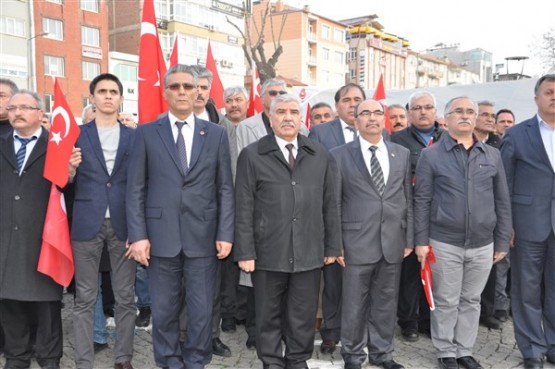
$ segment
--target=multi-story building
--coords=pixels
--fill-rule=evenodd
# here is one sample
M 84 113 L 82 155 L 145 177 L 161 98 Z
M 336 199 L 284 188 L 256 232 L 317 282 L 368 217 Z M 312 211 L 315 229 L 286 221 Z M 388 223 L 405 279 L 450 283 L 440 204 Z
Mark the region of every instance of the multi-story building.
M 479 79 L 476 83 L 484 83 L 493 81 L 493 68 L 492 53 L 480 48 L 476 48 L 465 51 L 459 51 L 459 44 L 451 45 L 439 44 L 433 48 L 426 51 L 426 54 L 431 55 L 437 58 L 442 59 L 461 68 L 478 75 Z
M 357 83 L 366 89 L 375 89 L 381 75 L 383 74 L 385 89 L 401 89 L 406 88 L 406 60 L 408 53 L 409 42 L 395 35 L 384 32 L 384 28 L 377 20 L 377 15 L 370 15 L 361 17 L 343 20 L 341 22 L 349 26 L 347 37 L 349 49 L 347 61 L 349 71 L 348 82 Z
M 277 74 L 320 88 L 334 88 L 345 84 L 347 71 L 346 56 L 348 49 L 346 42 L 346 36 L 347 26 L 343 23 L 320 16 L 311 12 L 307 6 L 301 9 L 285 5 L 282 0 L 269 4 L 268 0 L 253 2 L 253 15 L 250 19 L 250 29 L 254 32 L 261 29 L 261 17 L 267 6 L 272 6 L 267 18 L 263 36 L 265 53 L 268 58 L 273 54 L 278 37 L 283 50 L 275 66 Z M 257 34 L 252 34 L 254 41 L 258 38 Z M 281 27 L 283 18 L 286 26 Z
M 448 85 L 448 63 L 445 61 L 429 55 L 422 54 L 409 50 L 407 58 L 406 69 L 406 83 L 405 88 L 409 89 L 418 88 L 424 88 L 446 86 Z

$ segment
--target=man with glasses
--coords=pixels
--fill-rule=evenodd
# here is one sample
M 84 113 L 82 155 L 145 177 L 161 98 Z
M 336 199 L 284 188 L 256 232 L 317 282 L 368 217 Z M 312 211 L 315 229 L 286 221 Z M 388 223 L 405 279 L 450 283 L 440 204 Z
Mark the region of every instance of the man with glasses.
M 423 151 L 416 167 L 416 181 L 414 193 L 414 222 L 415 252 L 423 268 L 432 246 L 437 261 L 431 264 L 433 281 L 432 285 L 435 310 L 431 311 L 431 336 L 440 369 L 456 369 L 460 366 L 467 369 L 481 369 L 482 367 L 473 357 L 473 348 L 478 332 L 480 304 L 480 295 L 486 283 L 492 264 L 502 259 L 508 251 L 511 234 L 511 208 L 507 182 L 499 150 L 476 140 L 473 134 L 478 108 L 475 102 L 466 97 L 456 97 L 448 102 L 445 108 L 445 114 L 448 131 L 439 142 Z
M 169 107 L 168 114 L 149 124 L 140 125 L 137 129 L 129 166 L 126 198 L 129 239 L 129 257 L 149 268 L 149 285 L 153 323 L 152 336 L 156 364 L 163 368 L 202 369 L 210 362 L 212 355 L 212 334 L 211 323 L 217 262 L 229 255 L 233 241 L 234 219 L 234 198 L 227 133 L 224 128 L 193 116 L 193 106 L 198 95 L 196 71 L 190 66 L 178 64 L 168 70 L 164 78 L 164 95 Z M 179 312 L 183 297 L 187 308 L 187 332 L 184 344 L 180 345 Z
M 34 355 L 42 369 L 58 369 L 62 352 L 63 338 L 61 312 L 62 287 L 48 276 L 37 271 L 37 265 L 41 249 L 43 228 L 52 183 L 43 177 L 48 136 L 48 132 L 40 126 L 43 113 L 43 105 L 37 93 L 21 90 L 11 97 L 6 108 L 13 131 L 0 137 L 0 313 L 0 321 L 5 333 L 4 353 L 6 360 L 5 369 L 29 368 L 31 363 L 30 334 L 31 330 L 36 328 L 36 337 Z
M 374 100 L 366 100 L 358 105 L 355 112 L 356 127 L 360 135 L 353 141 L 330 151 L 336 160 L 340 176 L 339 195 L 341 200 L 342 240 L 344 255 L 339 261 L 344 267 L 342 293 L 341 339 L 342 345 L 341 353 L 345 362 L 345 369 L 360 369 L 366 358 L 364 348 L 368 349 L 368 363 L 387 369 L 400 369 L 404 367 L 393 360 L 393 344 L 396 316 L 396 309 L 402 260 L 413 251 L 412 184 L 409 151 L 402 146 L 383 140 L 382 133 L 385 122 L 383 105 Z
M 408 112 L 410 125 L 405 129 L 396 133 L 391 137 L 391 141 L 409 149 L 411 153 L 411 167 L 413 178 L 418 160 L 423 149 L 438 141 L 444 132 L 439 126 L 435 119 L 437 113 L 435 96 L 428 91 L 417 91 L 410 96 Z M 429 309 L 425 301 L 420 280 L 420 266 L 415 255 L 411 254 L 403 261 L 398 306 L 398 323 L 402 331 L 402 337 L 409 342 L 417 341 L 421 332 L 429 335 Z

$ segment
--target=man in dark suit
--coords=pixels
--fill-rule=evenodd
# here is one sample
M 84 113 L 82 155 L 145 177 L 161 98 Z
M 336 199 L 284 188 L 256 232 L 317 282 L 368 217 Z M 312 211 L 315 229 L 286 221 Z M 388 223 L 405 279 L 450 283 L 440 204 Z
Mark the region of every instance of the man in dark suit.
M 79 155 L 83 160 L 75 167 L 70 165 L 70 186 L 74 186 L 75 196 L 71 232 L 72 245 L 75 267 L 75 284 L 76 294 L 73 315 L 74 342 L 76 367 L 84 369 L 92 369 L 94 365 L 93 326 L 98 289 L 99 268 L 103 247 L 107 247 L 111 268 L 112 289 L 115 297 L 116 341 L 114 352 L 116 369 L 131 369 L 136 311 L 134 299 L 134 291 L 136 263 L 126 257 L 127 226 L 126 221 L 125 197 L 127 178 L 127 168 L 134 130 L 118 122 L 117 117 L 119 108 L 123 101 L 123 86 L 115 75 L 105 73 L 97 76 L 90 83 L 90 102 L 97 108 L 94 120 L 80 127 L 81 133 L 75 145 L 80 151 L 74 150 L 73 156 Z
M 211 319 L 217 263 L 230 253 L 233 240 L 234 206 L 233 189 L 227 134 L 223 127 L 197 118 L 193 115 L 193 105 L 197 95 L 197 75 L 192 67 L 179 64 L 169 69 L 164 79 L 164 95 L 169 107 L 167 115 L 153 122 L 138 127 L 129 165 L 126 202 L 129 239 L 129 257 L 149 267 L 149 282 L 153 323 L 152 333 L 155 361 L 159 367 L 177 369 L 201 369 L 210 362 L 212 355 Z M 179 298 L 184 295 L 187 308 L 187 338 L 182 348 L 179 343 Z
M 388 369 L 403 369 L 402 365 L 395 362 L 392 357 L 401 264 L 404 258 L 412 252 L 413 244 L 412 205 L 412 187 L 409 151 L 400 145 L 384 141 L 382 134 L 385 119 L 383 106 L 375 100 L 366 100 L 356 107 L 356 127 L 360 135 L 355 141 L 330 151 L 336 160 L 339 172 L 344 261 L 342 319 L 341 330 L 342 353 L 346 369 L 359 369 L 366 358 L 363 348 L 368 347 L 368 358 L 370 363 Z
M 355 117 L 355 109 L 357 105 L 365 99 L 365 94 L 363 89 L 357 84 L 347 84 L 339 89 L 335 95 L 335 105 L 338 118 L 327 123 L 328 124 L 315 125 L 307 137 L 323 145 L 328 150 L 352 141 L 356 138 Z M 323 287 L 322 304 L 323 322 L 320 332 L 323 341 L 320 348 L 322 353 L 333 353 L 340 338 L 341 316 L 341 303 L 342 269 L 339 264 L 333 263 L 323 267 L 324 289 Z
M 59 369 L 63 341 L 61 315 L 62 286 L 53 281 L 50 277 L 36 271 L 41 248 L 43 227 L 52 184 L 43 177 L 48 132 L 40 127 L 43 110 L 41 101 L 37 94 L 29 91 L 19 91 L 10 99 L 7 107 L 8 115 L 13 131 L 0 136 L 0 321 L 5 333 L 5 340 L 4 352 L 6 360 L 5 369 L 29 368 L 31 360 L 30 339 L 31 326 L 36 326 L 36 340 L 34 354 L 42 369 Z
M 549 74 L 541 77 L 535 85 L 535 101 L 538 109 L 537 115 L 505 131 L 501 147 L 501 153 L 507 177 L 512 203 L 515 246 L 511 253 L 511 301 L 516 341 L 524 360 L 524 368 L 529 369 L 542 369 L 544 354 L 549 362 L 555 364 L 555 203 L 553 195 L 555 188 L 555 147 L 553 143 L 555 124 L 555 74 Z
M 340 252 L 340 233 L 336 191 L 334 180 L 336 174 L 332 159 L 324 148 L 299 134 L 301 126 L 301 113 L 299 100 L 291 95 L 283 95 L 275 98 L 270 107 L 270 121 L 274 134 L 265 136 L 243 149 L 239 155 L 236 182 L 236 241 L 234 256 L 242 270 L 252 274 L 255 298 L 256 320 L 256 345 L 258 356 L 265 368 L 307 368 L 307 362 L 312 356 L 315 335 L 314 324 L 317 310 L 321 268 L 325 264 L 333 263 Z M 286 345 L 284 358 L 281 341 Z

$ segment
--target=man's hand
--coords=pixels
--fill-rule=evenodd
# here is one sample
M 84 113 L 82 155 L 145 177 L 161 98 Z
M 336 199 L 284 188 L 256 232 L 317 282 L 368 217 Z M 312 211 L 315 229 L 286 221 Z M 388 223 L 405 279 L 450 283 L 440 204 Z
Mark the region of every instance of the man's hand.
M 339 256 L 336 258 L 336 262 L 342 267 L 344 268 L 346 264 L 345 265 L 344 250 L 342 247 L 341 252 L 341 256 Z
M 513 228 L 512 233 L 512 235 L 510 240 L 509 243 L 510 248 L 514 248 L 515 246 L 515 233 Z
M 426 259 L 430 249 L 431 248 L 427 245 L 419 245 L 415 247 L 415 253 L 417 256 L 418 260 L 421 264 L 421 268 L 424 269 Z
M 230 253 L 232 248 L 232 243 L 224 241 L 216 241 L 216 248 L 218 253 L 217 254 L 218 259 L 223 259 L 227 257 Z
M 76 175 L 76 171 L 82 160 L 81 152 L 81 148 L 79 148 L 73 147 L 71 155 L 68 164 L 69 177 L 73 177 Z
M 335 262 L 337 259 L 337 257 L 325 257 L 324 260 L 325 265 L 331 264 Z
M 403 257 L 405 258 L 410 255 L 413 251 L 413 250 L 414 249 L 410 248 L 406 247 L 408 248 L 404 248 L 404 255 Z
M 143 239 L 145 240 L 140 240 L 127 245 L 128 250 L 125 255 L 128 259 L 132 259 L 138 262 L 143 265 L 148 267 L 149 263 L 148 261 L 150 258 L 150 249 L 151 245 L 148 239 Z
M 500 252 L 496 251 L 498 252 L 494 252 L 494 257 L 493 264 L 495 264 L 503 259 L 507 254 L 507 252 Z
M 246 260 L 242 261 L 239 261 L 238 264 L 241 270 L 248 273 L 253 272 L 255 269 L 255 260 Z

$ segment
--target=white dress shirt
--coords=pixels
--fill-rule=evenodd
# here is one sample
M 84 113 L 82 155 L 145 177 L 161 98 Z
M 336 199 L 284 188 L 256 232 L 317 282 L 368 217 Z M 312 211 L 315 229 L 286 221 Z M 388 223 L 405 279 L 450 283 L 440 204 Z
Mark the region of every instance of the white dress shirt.
M 387 187 L 387 183 L 390 169 L 387 147 L 384 142 L 383 137 L 380 136 L 380 140 L 377 144 L 373 144 L 367 141 L 361 136 L 359 136 L 360 143 L 362 155 L 366 166 L 370 175 L 372 175 L 371 166 L 371 161 L 372 153 L 370 150 L 370 146 L 377 146 L 378 148 L 376 151 L 376 156 L 383 172 L 384 182 Z
M 355 128 L 350 126 L 341 119 L 339 119 L 341 124 L 343 134 L 345 142 L 346 143 L 348 143 L 354 140 L 354 138 L 353 129 Z
M 293 144 L 293 150 L 292 150 L 294 158 L 296 158 L 298 150 L 298 142 L 296 137 L 293 141 L 289 142 L 275 135 L 276 136 L 274 136 L 279 147 L 284 157 L 286 162 L 289 163 L 289 150 L 285 147 L 289 144 Z
M 189 166 L 190 164 L 194 132 L 195 128 L 195 122 L 194 115 L 192 114 L 185 119 L 186 124 L 182 127 L 181 131 L 184 138 L 186 151 L 187 155 L 187 165 Z M 168 112 L 168 116 L 170 123 L 173 136 L 175 142 L 177 142 L 178 133 L 178 129 L 175 123 L 177 121 L 181 121 L 170 112 Z

